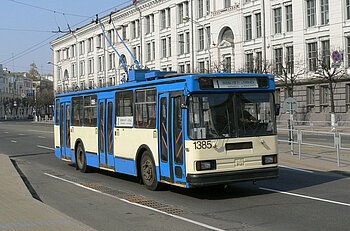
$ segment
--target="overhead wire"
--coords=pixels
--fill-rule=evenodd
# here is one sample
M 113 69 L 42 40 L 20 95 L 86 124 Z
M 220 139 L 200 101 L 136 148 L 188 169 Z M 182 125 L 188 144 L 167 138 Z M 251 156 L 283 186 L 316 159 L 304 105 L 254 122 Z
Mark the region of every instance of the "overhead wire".
M 40 48 L 45 46 L 47 41 L 58 35 L 55 34 L 38 43 L 11 57 L 4 60 L 0 61 L 0 63 L 5 64 L 6 64 L 24 56 L 30 53 L 39 49 Z M 78 16 L 74 14 L 69 14 L 61 12 L 48 9 L 47 8 L 39 7 L 14 0 L 7 0 L 17 3 L 44 10 L 49 11 L 53 13 L 62 13 L 63 15 Z M 113 7 L 103 11 L 99 12 L 98 14 L 102 14 L 112 9 L 115 9 L 127 4 L 131 2 L 128 0 L 126 1 L 121 3 Z M 72 27 L 75 27 L 90 19 L 94 19 L 94 16 L 89 17 L 85 16 L 82 16 L 87 18 L 73 25 Z M 62 33 L 64 32 L 60 30 L 59 26 L 59 31 L 55 32 L 56 31 L 51 31 L 54 33 Z M 68 26 L 67 24 L 68 28 L 69 30 L 69 24 Z

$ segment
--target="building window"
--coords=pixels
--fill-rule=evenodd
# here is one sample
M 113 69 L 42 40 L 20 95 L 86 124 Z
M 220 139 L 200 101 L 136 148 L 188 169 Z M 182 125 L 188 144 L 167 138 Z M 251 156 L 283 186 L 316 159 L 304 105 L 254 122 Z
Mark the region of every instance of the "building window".
M 276 48 L 278 49 L 274 49 L 274 66 L 275 74 L 280 75 L 282 74 L 283 64 L 283 49 L 281 48 Z
M 307 26 L 310 27 L 315 26 L 316 24 L 316 0 L 307 0 Z
M 224 0 L 225 2 L 224 1 L 225 5 L 225 8 L 227 8 L 231 7 L 231 0 Z
M 245 38 L 246 42 L 247 40 L 251 40 L 252 38 L 252 21 L 251 16 L 246 16 L 245 19 Z
M 171 37 L 168 37 L 168 57 L 171 57 L 172 53 L 172 48 Z
M 179 34 L 178 40 L 179 42 L 178 41 L 179 45 L 178 43 L 179 49 L 179 55 L 181 55 L 185 53 L 185 50 L 184 41 L 185 43 L 184 38 L 184 34 Z
M 145 33 L 148 34 L 151 32 L 151 22 L 150 15 L 146 16 L 145 19 L 146 23 L 145 28 Z
M 282 21 L 281 8 L 277 8 L 273 10 L 274 12 L 274 32 L 275 34 L 283 32 L 282 31 Z
M 115 68 L 115 53 L 109 53 L 109 60 L 108 69 L 111 70 Z
M 206 0 L 206 15 L 209 15 L 210 13 L 210 0 Z
M 210 49 L 211 39 L 211 30 L 209 26 L 207 26 L 205 30 L 206 32 L 206 37 L 207 41 L 206 48 L 209 49 Z
M 71 48 L 71 57 L 75 57 L 75 52 L 76 54 L 75 48 L 76 50 L 76 45 L 72 45 Z
M 97 37 L 97 48 L 102 48 L 103 46 L 103 35 L 101 34 L 100 33 Z
M 199 45 L 198 50 L 202 51 L 200 50 L 204 50 L 204 30 L 205 29 L 201 28 L 199 30 L 198 28 L 198 33 L 199 35 L 198 40 L 199 38 L 198 47 Z
M 171 9 L 169 8 L 167 8 L 167 27 L 169 28 L 171 25 Z
M 258 73 L 262 73 L 263 65 L 262 52 L 260 51 L 256 53 L 256 61 L 255 59 L 256 65 L 256 72 Z
M 186 37 L 185 35 L 186 39 L 186 53 L 190 53 L 190 33 L 188 32 L 185 33 Z
M 178 9 L 178 24 L 182 24 L 184 20 L 184 5 L 181 3 L 182 4 L 178 4 L 177 11 Z
M 103 56 L 99 56 L 98 59 L 98 71 L 100 72 L 104 71 L 104 57 Z
M 166 38 L 165 38 L 161 39 L 162 54 L 161 57 L 163 58 L 167 57 L 167 49 Z
M 285 9 L 286 9 L 286 26 L 287 32 L 289 32 L 293 31 L 293 18 L 292 5 L 287 5 Z
M 151 53 L 151 43 L 147 43 L 146 46 L 146 52 L 147 58 L 146 56 L 146 61 L 149 62 L 151 61 L 152 54 Z
M 328 86 L 321 86 L 320 89 L 320 105 L 322 106 L 326 106 L 328 105 L 329 97 L 329 90 Z
M 165 9 L 163 10 L 161 10 L 160 15 L 160 19 L 161 29 L 165 29 L 166 27 L 166 13 Z
M 198 0 L 198 18 L 202 18 L 204 15 L 204 4 L 203 0 Z
M 155 60 L 155 55 L 156 51 L 155 53 L 156 50 L 155 43 L 153 40 L 152 45 L 152 60 Z
M 224 62 L 224 72 L 229 73 L 233 72 L 232 71 L 231 64 L 231 57 L 229 56 L 230 57 L 225 57 Z
M 294 51 L 293 46 L 288 46 L 290 47 L 286 47 L 286 62 L 287 72 L 291 74 L 294 74 Z
M 330 41 L 328 40 L 324 41 L 321 42 L 322 54 L 322 68 L 325 69 L 330 69 Z
M 254 64 L 253 53 L 249 54 L 246 54 L 246 72 L 251 73 L 255 72 L 254 71 Z
M 183 64 L 179 65 L 179 73 L 185 73 L 185 66 L 186 65 Z
M 123 26 L 122 29 L 122 36 L 123 40 L 126 40 L 126 30 L 127 26 Z
M 78 76 L 77 75 L 76 70 L 76 65 L 74 62 L 71 66 L 72 71 L 71 69 L 72 75 L 74 77 Z
M 347 60 L 347 67 L 350 67 L 350 37 L 348 37 L 346 38 L 347 42 L 346 54 Z
M 350 0 L 346 0 L 346 19 L 350 19 Z
M 309 43 L 307 44 L 308 50 L 308 67 L 309 71 L 316 71 L 317 67 L 317 42 L 313 42 L 315 43 Z
M 261 17 L 261 13 L 257 13 L 256 15 L 255 13 L 256 25 L 256 37 L 258 38 L 262 37 L 262 24 Z
M 307 106 L 314 106 L 315 104 L 315 87 L 313 86 L 308 86 L 306 89 L 307 93 L 306 91 L 307 95 Z
M 85 74 L 85 62 L 84 61 L 80 61 L 79 72 L 80 70 L 80 76 L 86 75 Z
M 92 52 L 93 50 L 93 38 L 92 37 L 88 39 L 88 52 Z
M 350 84 L 346 84 L 346 104 L 349 105 L 350 105 Z
M 83 41 L 82 40 L 79 44 L 79 52 L 80 50 L 79 54 L 82 55 L 85 53 L 85 42 Z
M 199 73 L 205 73 L 205 62 L 203 61 L 201 62 L 199 62 Z
M 94 71 L 94 67 L 93 69 L 94 64 L 94 60 L 93 59 L 89 59 L 88 62 L 88 74 L 92 74 Z
M 324 25 L 328 24 L 329 22 L 329 4 L 328 0 L 321 0 L 321 24 Z

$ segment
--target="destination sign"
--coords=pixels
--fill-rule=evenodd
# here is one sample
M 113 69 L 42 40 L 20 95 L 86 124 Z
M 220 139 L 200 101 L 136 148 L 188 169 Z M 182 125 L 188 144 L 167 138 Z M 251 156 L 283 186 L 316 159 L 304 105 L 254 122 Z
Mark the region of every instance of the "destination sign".
M 214 88 L 218 89 L 235 88 L 243 88 L 241 89 L 249 88 L 258 88 L 258 83 L 256 78 L 217 78 L 213 79 L 213 84 Z

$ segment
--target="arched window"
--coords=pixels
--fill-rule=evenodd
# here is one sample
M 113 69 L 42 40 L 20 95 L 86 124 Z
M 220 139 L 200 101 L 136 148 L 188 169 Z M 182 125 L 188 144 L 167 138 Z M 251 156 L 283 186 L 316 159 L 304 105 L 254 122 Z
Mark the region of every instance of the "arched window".
M 219 40 L 219 44 L 231 43 L 229 44 L 233 45 L 234 41 L 234 36 L 232 30 L 228 27 L 226 27 L 221 30 Z

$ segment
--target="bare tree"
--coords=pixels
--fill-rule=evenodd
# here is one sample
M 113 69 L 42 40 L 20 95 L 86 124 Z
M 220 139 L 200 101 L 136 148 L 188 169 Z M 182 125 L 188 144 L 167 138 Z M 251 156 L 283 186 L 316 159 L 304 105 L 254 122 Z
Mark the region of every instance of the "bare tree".
M 316 60 L 316 65 L 314 75 L 315 73 L 316 79 L 317 78 L 328 83 L 328 87 L 329 91 L 331 111 L 330 110 L 331 116 L 331 124 L 334 129 L 335 121 L 335 103 L 334 96 L 337 82 L 343 78 L 344 78 L 346 74 L 345 69 L 342 65 L 342 62 L 331 64 L 330 61 L 330 52 L 329 50 L 325 51 L 323 49 Z

